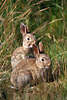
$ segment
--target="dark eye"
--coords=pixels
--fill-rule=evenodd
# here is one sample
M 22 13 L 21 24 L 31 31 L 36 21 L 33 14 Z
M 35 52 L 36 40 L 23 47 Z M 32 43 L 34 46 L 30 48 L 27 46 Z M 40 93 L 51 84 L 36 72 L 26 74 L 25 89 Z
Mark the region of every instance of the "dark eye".
M 27 40 L 30 40 L 30 38 L 27 38 Z
M 44 61 L 43 57 L 41 60 Z

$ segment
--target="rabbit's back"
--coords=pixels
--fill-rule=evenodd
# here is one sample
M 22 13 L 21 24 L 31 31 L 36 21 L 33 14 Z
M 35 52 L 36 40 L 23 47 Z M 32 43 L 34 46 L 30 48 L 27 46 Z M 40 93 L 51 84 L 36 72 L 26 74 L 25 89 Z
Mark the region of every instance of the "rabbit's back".
M 25 51 L 23 47 L 23 46 L 16 48 L 13 53 L 12 56 L 16 56 L 18 54 L 23 54 L 28 52 L 28 50 Z
M 12 70 L 21 60 L 26 58 L 26 55 L 24 54 L 27 54 L 28 50 L 24 51 L 26 50 L 23 50 L 23 47 L 20 47 L 16 48 L 16 49 L 13 53 L 11 57 L 11 60 Z

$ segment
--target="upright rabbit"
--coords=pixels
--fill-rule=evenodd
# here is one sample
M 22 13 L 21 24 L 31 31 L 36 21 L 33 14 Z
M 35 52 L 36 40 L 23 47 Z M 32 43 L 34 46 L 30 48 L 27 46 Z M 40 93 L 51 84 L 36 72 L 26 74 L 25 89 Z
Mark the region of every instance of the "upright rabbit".
M 32 48 L 36 41 L 34 36 L 32 35 L 34 34 L 30 34 L 28 31 L 27 26 L 22 23 L 20 25 L 20 31 L 23 37 L 23 45 L 22 46 L 17 48 L 13 53 L 11 57 L 11 61 L 12 69 L 15 68 L 16 65 L 23 59 L 25 59 L 27 54 L 29 54 L 30 50 L 30 48 Z
M 25 86 L 33 81 L 39 80 L 38 79 L 41 77 L 42 73 L 41 75 L 42 69 L 49 68 L 51 63 L 51 61 L 49 57 L 43 53 L 40 54 L 39 52 L 39 48 L 38 50 L 37 46 L 34 45 L 34 50 L 35 58 L 31 59 L 32 58 L 26 59 L 26 62 L 24 59 L 24 62 L 22 61 L 18 64 L 17 65 L 14 69 L 11 74 L 11 83 L 16 87 L 20 89 L 20 88 Z

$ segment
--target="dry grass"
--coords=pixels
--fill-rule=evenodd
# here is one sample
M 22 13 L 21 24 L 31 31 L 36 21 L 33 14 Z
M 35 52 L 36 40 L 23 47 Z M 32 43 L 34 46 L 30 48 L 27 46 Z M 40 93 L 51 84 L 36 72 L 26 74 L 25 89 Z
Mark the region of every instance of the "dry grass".
M 61 70 L 60 77 L 58 81 L 59 82 L 49 83 L 51 84 L 45 83 L 43 84 L 45 85 L 39 85 L 39 93 L 38 95 L 36 91 L 33 99 L 35 98 L 35 100 L 62 100 L 60 99 L 66 100 L 67 98 L 66 94 L 67 90 L 66 84 L 67 82 L 66 80 L 67 76 L 67 27 L 66 29 L 67 23 L 66 19 L 67 17 L 67 4 L 66 0 L 50 0 L 52 1 L 48 0 L 28 0 L 1 0 L 0 3 L 0 76 L 3 76 L 5 73 L 7 77 L 9 77 L 11 70 L 11 64 L 10 64 L 12 52 L 18 47 L 21 46 L 22 37 L 21 36 L 19 27 L 21 22 L 23 22 L 28 25 L 30 31 L 34 33 L 37 39 L 37 45 L 40 40 L 42 41 L 44 45 L 44 49 L 45 53 L 46 53 L 51 57 L 52 63 L 52 68 L 53 72 L 57 67 L 59 63 L 59 65 Z M 45 89 L 44 90 L 40 89 L 41 87 Z M 3 77 L 0 78 L 3 79 Z M 32 96 L 30 97 L 31 99 L 32 97 Z M 33 93 L 31 94 L 33 95 Z M 27 97 L 27 94 L 26 95 Z

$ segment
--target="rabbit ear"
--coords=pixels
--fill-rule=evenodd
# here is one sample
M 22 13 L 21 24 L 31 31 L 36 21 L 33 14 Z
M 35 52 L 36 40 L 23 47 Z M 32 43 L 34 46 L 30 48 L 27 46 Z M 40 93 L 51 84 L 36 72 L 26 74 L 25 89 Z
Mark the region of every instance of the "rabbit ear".
M 43 44 L 42 42 L 39 42 L 39 49 L 40 53 L 44 53 L 44 49 Z
M 34 56 L 37 57 L 39 56 L 39 50 L 37 46 L 35 45 L 33 45 Z
M 23 36 L 26 34 L 27 34 L 28 30 L 27 26 L 23 23 L 21 23 L 20 26 L 20 31 Z

